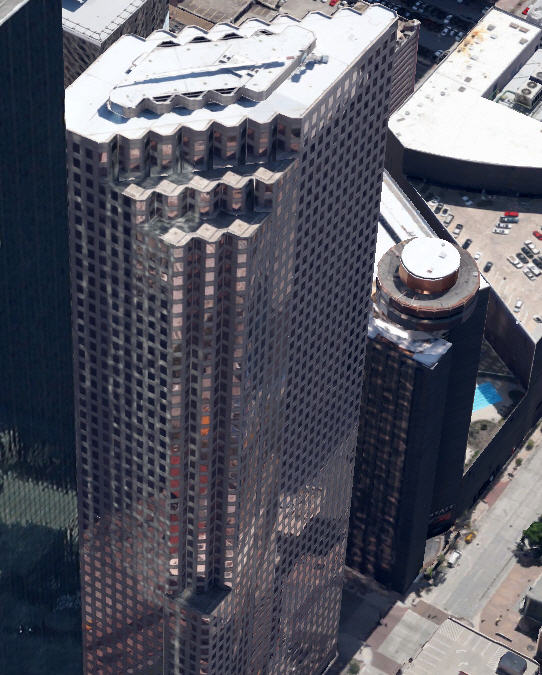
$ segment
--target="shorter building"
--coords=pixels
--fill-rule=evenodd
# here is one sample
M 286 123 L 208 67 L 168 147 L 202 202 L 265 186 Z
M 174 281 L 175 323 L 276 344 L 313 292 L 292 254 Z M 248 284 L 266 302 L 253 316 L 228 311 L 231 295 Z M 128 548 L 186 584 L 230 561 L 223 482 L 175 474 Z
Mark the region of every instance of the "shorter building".
M 507 96 L 508 84 L 539 49 L 542 33 L 540 28 L 499 9 L 490 10 L 416 91 L 390 118 L 389 128 L 388 167 L 394 176 L 401 171 L 407 175 L 457 187 L 509 193 L 538 194 L 542 192 L 542 129 L 536 106 L 527 115 L 498 103 L 504 91 Z M 535 97 L 538 83 L 533 82 Z
M 486 309 L 487 285 L 480 291 L 480 279 L 474 260 L 465 251 L 434 237 L 421 237 L 397 244 L 382 256 L 378 265 L 372 318 L 370 322 L 351 510 L 347 564 L 399 592 L 405 592 L 422 567 L 427 534 L 443 531 L 453 522 L 463 474 L 464 459 Z
M 66 87 L 85 71 L 91 63 L 123 34 L 134 34 L 146 37 L 155 30 L 163 27 L 167 23 L 168 11 L 168 0 L 62 0 L 62 12 L 64 63 L 64 86 Z
M 538 675 L 540 671 L 537 662 L 501 644 L 453 619 L 449 618 L 443 622 L 414 658 L 402 667 L 401 672 L 404 675 Z
M 416 75 L 416 68 L 420 30 L 420 23 L 417 19 L 407 20 L 399 17 L 396 46 L 392 74 L 392 93 L 390 99 L 390 114 L 399 108 L 409 97 L 414 91 Z

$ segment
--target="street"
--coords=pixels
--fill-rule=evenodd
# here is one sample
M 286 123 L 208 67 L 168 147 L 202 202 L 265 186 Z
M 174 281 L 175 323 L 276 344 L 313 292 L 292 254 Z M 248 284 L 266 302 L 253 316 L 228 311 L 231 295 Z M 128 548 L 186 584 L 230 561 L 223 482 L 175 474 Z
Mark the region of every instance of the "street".
M 535 431 L 536 444 L 532 451 L 523 453 L 524 462 L 492 507 L 482 515 L 476 525 L 478 535 L 471 545 L 462 544 L 462 556 L 456 567 L 447 570 L 446 579 L 442 584 L 432 588 L 424 593 L 424 600 L 459 618 L 463 618 L 476 625 L 479 614 L 499 585 L 512 568 L 515 561 L 513 551 L 522 533 L 542 512 L 542 442 L 539 431 Z

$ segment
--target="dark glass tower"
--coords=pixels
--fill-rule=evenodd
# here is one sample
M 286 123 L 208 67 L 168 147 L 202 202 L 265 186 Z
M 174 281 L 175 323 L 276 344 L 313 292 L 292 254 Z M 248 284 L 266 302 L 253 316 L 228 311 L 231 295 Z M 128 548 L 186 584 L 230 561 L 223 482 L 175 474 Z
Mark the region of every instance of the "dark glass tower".
M 420 238 L 397 244 L 384 255 L 379 264 L 374 308 L 370 323 L 355 469 L 346 564 L 403 593 L 415 578 L 422 566 L 427 535 L 446 530 L 454 520 L 460 488 L 488 294 L 480 289 L 480 277 L 474 260 L 463 250 L 437 238 Z
M 43 673 L 43 660 L 49 660 L 54 673 L 77 673 L 77 649 L 66 649 L 67 643 L 78 644 L 76 619 L 71 638 L 67 616 L 77 610 L 58 611 L 59 597 L 72 593 L 60 603 L 73 604 L 78 582 L 74 544 L 76 535 L 75 460 L 74 456 L 70 315 L 65 183 L 65 148 L 63 114 L 63 77 L 61 4 L 50 0 L 0 1 L 0 157 L 0 381 L 0 655 L 0 673 Z M 60 648 L 66 656 L 56 660 L 53 651 Z M 43 637 L 47 633 L 56 637 L 56 641 Z M 62 620 L 67 630 L 58 629 Z

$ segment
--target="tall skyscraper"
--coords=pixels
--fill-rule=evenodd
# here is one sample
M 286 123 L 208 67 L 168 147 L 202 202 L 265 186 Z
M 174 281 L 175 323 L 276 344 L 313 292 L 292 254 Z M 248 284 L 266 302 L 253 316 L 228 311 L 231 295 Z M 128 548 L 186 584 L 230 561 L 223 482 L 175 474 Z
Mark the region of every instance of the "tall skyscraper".
M 470 354 L 480 351 L 488 291 L 480 293 L 480 276 L 475 262 L 467 252 L 437 238 L 416 238 L 395 245 L 383 256 L 378 265 L 374 311 L 370 322 L 347 552 L 347 564 L 400 592 L 407 589 L 422 567 L 428 530 L 441 530 L 450 525 L 460 490 L 477 368 Z M 441 513 L 434 504 L 446 504 L 446 509 Z
M 387 109 L 396 31 L 396 15 L 378 6 L 362 14 L 345 8 L 330 18 L 315 11 L 299 21 L 281 15 L 270 24 L 251 19 L 238 28 L 220 23 L 209 31 L 187 27 L 177 36 L 160 31 L 145 40 L 124 36 L 67 89 L 67 118 L 79 489 L 86 673 L 323 673 L 335 656 L 353 463 L 359 413 L 364 349 L 386 136 Z
M 0 80 L 3 89 L 0 99 L 0 354 L 0 570 L 0 673 L 34 672 L 31 662 L 46 621 L 54 634 L 52 613 L 60 595 L 77 591 L 77 566 L 72 547 L 76 532 L 75 462 L 68 246 L 61 11 L 60 4 L 46 0 L 3 0 L 0 4 Z M 23 643 L 18 643 L 17 628 L 34 631 Z M 75 616 L 74 643 L 80 635 L 79 619 Z M 52 654 L 40 643 L 41 660 Z M 79 654 L 70 652 L 72 672 Z M 61 663 L 55 660 L 58 674 L 65 672 Z M 65 645 L 65 631 L 56 643 Z
M 62 0 L 62 16 L 64 55 L 64 78 L 66 87 L 84 71 L 93 61 L 123 34 L 134 34 L 146 37 L 156 29 L 163 28 L 168 16 L 169 0 Z

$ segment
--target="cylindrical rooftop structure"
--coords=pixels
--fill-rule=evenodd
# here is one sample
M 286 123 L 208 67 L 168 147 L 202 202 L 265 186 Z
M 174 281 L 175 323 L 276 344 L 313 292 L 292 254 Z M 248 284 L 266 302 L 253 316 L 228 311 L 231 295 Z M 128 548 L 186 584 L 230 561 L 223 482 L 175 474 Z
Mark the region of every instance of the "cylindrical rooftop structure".
M 424 237 L 407 240 L 395 245 L 383 256 L 378 265 L 376 302 L 380 311 L 395 323 L 411 330 L 438 331 L 446 332 L 458 323 L 466 320 L 474 307 L 480 282 L 480 276 L 476 263 L 466 251 L 448 242 L 436 238 Z
M 409 241 L 404 247 L 401 254 L 399 269 L 400 279 L 410 288 L 425 293 L 432 293 L 447 290 L 453 286 L 457 280 L 460 266 L 460 256 L 455 246 L 448 242 L 442 240 L 430 238 L 417 238 Z

